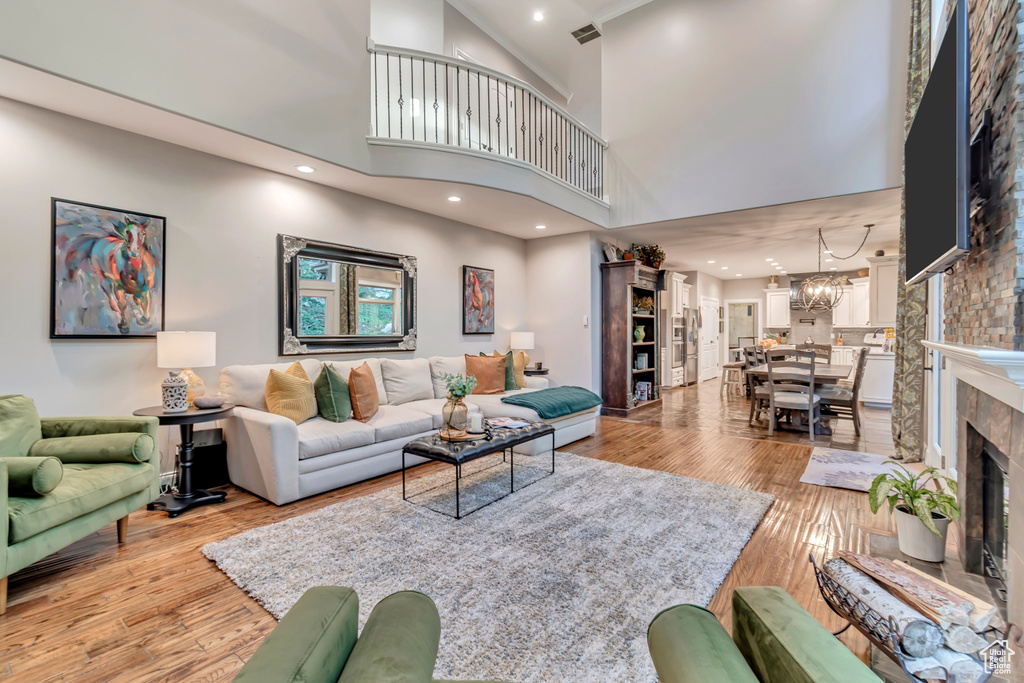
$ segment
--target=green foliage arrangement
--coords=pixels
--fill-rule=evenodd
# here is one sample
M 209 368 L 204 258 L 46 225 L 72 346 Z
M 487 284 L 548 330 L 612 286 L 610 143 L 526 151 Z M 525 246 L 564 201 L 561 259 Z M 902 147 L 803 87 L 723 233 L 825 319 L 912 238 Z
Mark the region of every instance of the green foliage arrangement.
M 633 296 L 633 306 L 635 310 L 644 310 L 652 312 L 655 310 L 655 303 L 652 297 L 640 297 L 635 294 Z
M 659 268 L 664 261 L 666 254 L 664 250 L 657 245 L 633 245 L 631 251 L 633 251 L 637 260 L 641 261 L 644 265 L 655 268 Z
M 956 480 L 937 474 L 937 468 L 928 468 L 917 476 L 901 465 L 894 462 L 889 462 L 896 468 L 892 472 L 880 474 L 873 480 L 869 492 L 869 502 L 872 512 L 876 513 L 888 501 L 890 512 L 898 505 L 902 504 L 911 514 L 915 514 L 928 529 L 937 535 L 941 535 L 933 521 L 933 512 L 937 512 L 951 519 L 956 519 L 961 515 L 955 495 L 957 491 Z M 928 483 L 934 481 L 944 481 L 951 493 L 935 490 L 927 487 Z
M 460 399 L 472 393 L 477 383 L 476 376 L 468 376 L 461 374 L 442 373 L 441 377 L 445 382 L 447 391 L 450 398 L 455 399 Z

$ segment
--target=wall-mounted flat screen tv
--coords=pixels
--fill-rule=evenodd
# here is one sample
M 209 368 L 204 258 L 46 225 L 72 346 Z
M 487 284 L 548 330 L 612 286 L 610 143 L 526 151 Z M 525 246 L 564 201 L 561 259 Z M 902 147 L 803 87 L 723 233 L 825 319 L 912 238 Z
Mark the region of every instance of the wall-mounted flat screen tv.
M 970 91 L 967 0 L 953 0 L 956 5 L 940 46 L 923 95 L 905 143 L 906 245 L 906 272 L 908 284 L 917 283 L 946 270 L 963 257 L 970 247 Z

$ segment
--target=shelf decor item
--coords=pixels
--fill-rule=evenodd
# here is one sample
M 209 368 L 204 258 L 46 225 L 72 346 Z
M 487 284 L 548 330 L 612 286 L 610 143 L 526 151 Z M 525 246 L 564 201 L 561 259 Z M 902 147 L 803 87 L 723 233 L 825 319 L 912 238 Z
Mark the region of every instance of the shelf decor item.
M 463 265 L 463 334 L 494 334 L 494 303 L 495 289 L 494 270 L 482 268 Z
M 444 373 L 440 376 L 445 382 L 448 398 L 442 409 L 442 418 L 444 426 L 438 431 L 442 439 L 451 440 L 456 440 L 464 438 L 469 424 L 468 408 L 462 400 L 472 392 L 477 383 L 476 377 L 469 375 Z
M 164 328 L 164 301 L 165 218 L 157 216 L 96 205 L 52 198 L 52 232 L 50 338 L 110 338 L 151 337 Z
M 928 562 L 942 562 L 945 556 L 946 534 L 950 521 L 959 517 L 960 512 L 956 498 L 957 488 L 956 480 L 937 474 L 937 468 L 928 468 L 919 474 L 915 474 L 892 461 L 893 471 L 878 475 L 873 481 L 869 490 L 869 504 L 874 514 L 887 502 L 891 513 L 895 516 L 900 551 L 907 555 Z M 932 480 L 944 482 L 951 493 L 931 489 L 927 486 Z
M 641 323 L 637 323 L 634 330 L 634 338 L 636 343 L 641 343 L 646 335 L 645 329 Z
M 640 297 L 634 294 L 633 301 L 634 314 L 643 315 L 651 315 L 655 308 L 655 303 L 653 297 Z
M 216 365 L 216 332 L 178 331 L 176 332 L 158 332 L 157 337 L 157 366 L 166 369 L 181 369 L 180 375 L 186 383 L 188 404 L 192 405 L 196 398 L 205 394 L 206 388 L 205 382 L 192 370 L 196 367 L 211 367 Z
M 768 286 L 769 289 L 776 289 L 779 287 L 778 276 L 776 275 L 770 275 L 768 278 L 769 281 Z
M 655 269 L 660 269 L 666 256 L 666 252 L 657 245 L 633 245 L 632 250 L 637 258 L 642 264 Z
M 188 411 L 188 401 L 187 397 L 188 387 L 187 381 L 177 373 L 172 371 L 167 378 L 164 379 L 161 385 L 162 405 L 164 412 L 169 413 L 182 413 Z

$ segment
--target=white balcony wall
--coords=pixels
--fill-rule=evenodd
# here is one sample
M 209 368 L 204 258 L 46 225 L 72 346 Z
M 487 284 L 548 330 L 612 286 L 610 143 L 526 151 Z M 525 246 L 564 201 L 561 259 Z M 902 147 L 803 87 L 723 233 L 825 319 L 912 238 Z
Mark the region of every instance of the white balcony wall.
M 612 226 L 630 225 L 900 186 L 910 3 L 887 0 L 731 0 L 727 2 L 652 2 L 604 24 L 602 67 L 603 88 L 602 135 L 610 144 L 605 173 L 613 207 Z
M 442 53 L 444 49 L 444 35 L 445 29 L 444 16 L 446 3 L 442 0 L 370 0 L 371 12 L 370 37 L 378 43 L 435 53 Z
M 370 102 L 367 81 L 370 61 L 365 39 L 370 33 L 371 1 L 317 2 L 310 0 L 236 0 L 230 3 L 201 0 L 148 0 L 139 3 L 122 0 L 6 0 L 0 4 L 0 56 L 349 167 L 364 170 L 370 163 L 365 137 L 368 131 Z

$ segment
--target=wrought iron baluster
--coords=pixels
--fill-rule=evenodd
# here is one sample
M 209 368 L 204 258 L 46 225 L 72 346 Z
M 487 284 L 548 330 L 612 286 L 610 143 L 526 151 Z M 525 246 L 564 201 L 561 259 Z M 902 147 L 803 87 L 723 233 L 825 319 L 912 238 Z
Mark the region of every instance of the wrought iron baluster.
M 459 82 L 460 72 L 460 67 L 456 65 L 456 80 L 455 84 L 456 88 L 456 98 L 457 102 L 456 111 L 456 121 L 458 146 L 462 146 L 461 139 L 461 87 Z
M 438 97 L 437 66 L 438 66 L 436 60 L 433 63 L 434 89 L 434 100 L 433 105 L 435 121 L 435 143 L 439 143 L 438 122 L 438 112 L 439 106 L 437 97 Z
M 386 96 L 387 106 L 388 138 L 392 138 L 391 121 L 391 112 L 390 108 L 391 100 L 391 94 L 390 87 L 391 89 L 390 68 L 390 53 L 385 53 L 387 88 Z
M 425 113 L 426 99 L 426 74 L 425 69 L 426 59 L 421 59 L 421 82 L 422 92 L 420 100 L 421 104 L 420 108 L 423 121 L 423 141 L 427 142 L 427 117 Z
M 404 139 L 404 112 L 403 89 L 402 64 L 402 58 L 400 54 L 398 57 L 398 70 L 399 84 L 398 82 L 399 96 L 397 102 L 399 109 L 399 122 L 400 134 L 399 139 Z

